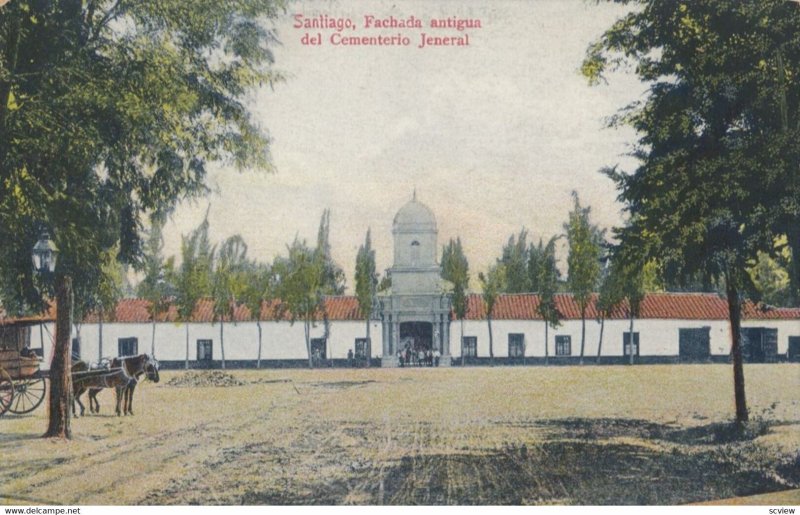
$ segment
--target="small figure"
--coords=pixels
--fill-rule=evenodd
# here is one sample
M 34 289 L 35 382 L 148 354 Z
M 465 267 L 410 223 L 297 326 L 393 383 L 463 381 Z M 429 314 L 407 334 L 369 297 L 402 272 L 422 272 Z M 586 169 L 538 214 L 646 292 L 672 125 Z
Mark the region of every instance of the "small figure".
M 437 368 L 439 366 L 439 362 L 440 360 L 441 354 L 438 349 L 435 349 L 433 353 L 434 364 Z
M 353 357 L 354 357 L 352 349 L 349 349 L 347 355 L 347 363 L 348 367 L 352 368 L 353 366 Z

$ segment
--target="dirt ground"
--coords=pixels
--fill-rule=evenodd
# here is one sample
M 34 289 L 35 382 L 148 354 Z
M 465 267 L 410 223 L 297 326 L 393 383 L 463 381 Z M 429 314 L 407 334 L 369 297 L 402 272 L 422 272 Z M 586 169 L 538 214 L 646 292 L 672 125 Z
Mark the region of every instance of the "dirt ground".
M 730 365 L 613 366 L 438 369 L 357 369 L 229 371 L 230 377 L 186 377 L 184 372 L 162 372 L 160 384 L 142 383 L 136 392 L 135 417 L 112 416 L 113 393 L 101 393 L 102 414 L 73 420 L 73 441 L 41 440 L 47 422 L 45 405 L 29 416 L 0 416 L 0 504 L 227 504 L 681 504 L 777 492 L 786 504 L 800 503 L 800 364 L 775 364 L 745 366 L 747 393 L 752 421 L 742 434 L 728 424 L 733 412 L 732 374 Z

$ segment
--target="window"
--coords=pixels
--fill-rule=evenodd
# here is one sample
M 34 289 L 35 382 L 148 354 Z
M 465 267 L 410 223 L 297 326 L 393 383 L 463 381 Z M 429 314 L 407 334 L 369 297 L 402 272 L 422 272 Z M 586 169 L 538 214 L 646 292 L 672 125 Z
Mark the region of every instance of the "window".
M 213 340 L 207 339 L 197 339 L 197 361 L 202 361 L 209 362 L 213 360 Z
M 312 356 L 315 360 L 326 359 L 326 338 L 314 338 L 310 340 Z
M 632 354 L 631 350 L 630 337 L 631 332 L 624 332 L 623 335 L 623 356 L 629 356 Z M 639 333 L 634 331 L 633 335 L 633 356 L 639 356 Z
M 356 358 L 362 359 L 366 359 L 370 354 L 369 349 L 369 340 L 365 338 L 355 338 L 355 350 L 354 354 Z
M 133 356 L 138 354 L 138 339 L 134 337 L 128 338 L 122 338 L 118 339 L 118 356 Z
M 556 335 L 555 339 L 556 349 L 556 356 L 571 356 L 571 335 Z
M 508 357 L 524 357 L 524 334 L 515 334 L 513 333 L 508 335 Z
M 71 354 L 73 359 L 77 359 L 79 360 L 81 356 L 81 350 L 80 339 L 78 338 L 73 338 L 72 341 Z
M 463 339 L 463 349 L 464 357 L 477 357 L 477 337 L 471 336 L 464 336 Z
M 420 243 L 416 240 L 411 243 L 411 256 L 412 262 L 413 264 L 417 264 L 420 258 Z

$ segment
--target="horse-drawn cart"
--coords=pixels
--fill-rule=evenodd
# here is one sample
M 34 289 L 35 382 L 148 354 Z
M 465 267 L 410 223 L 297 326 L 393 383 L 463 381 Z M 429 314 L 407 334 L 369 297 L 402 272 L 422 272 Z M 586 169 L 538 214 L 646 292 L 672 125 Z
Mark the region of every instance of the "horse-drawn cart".
M 29 413 L 38 407 L 44 400 L 46 393 L 45 375 L 40 371 L 40 358 L 36 356 L 27 356 L 15 349 L 0 349 L 0 417 L 7 411 L 17 414 Z

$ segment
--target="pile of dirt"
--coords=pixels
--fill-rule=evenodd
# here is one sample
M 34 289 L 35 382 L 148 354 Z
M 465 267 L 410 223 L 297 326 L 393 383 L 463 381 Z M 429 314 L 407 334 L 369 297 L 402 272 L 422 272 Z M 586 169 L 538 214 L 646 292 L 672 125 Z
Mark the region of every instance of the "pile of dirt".
M 184 387 L 219 387 L 240 386 L 248 384 L 248 383 L 237 378 L 229 373 L 217 370 L 211 371 L 191 371 L 172 378 L 166 384 L 167 386 Z

